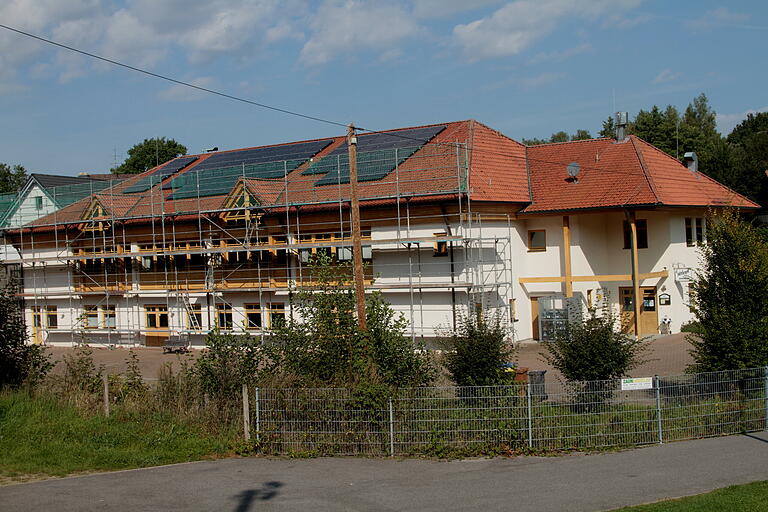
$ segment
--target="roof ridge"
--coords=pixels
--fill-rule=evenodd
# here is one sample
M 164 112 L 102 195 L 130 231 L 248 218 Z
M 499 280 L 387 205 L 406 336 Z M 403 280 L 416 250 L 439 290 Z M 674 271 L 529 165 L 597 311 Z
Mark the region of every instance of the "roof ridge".
M 526 147 L 533 148 L 544 146 L 563 145 L 567 144 L 580 143 L 600 141 L 605 141 L 616 140 L 610 137 L 594 137 L 596 138 L 583 139 L 567 141 L 555 142 L 547 142 L 539 144 L 535 144 L 527 145 L 529 144 L 524 144 Z
M 526 147 L 526 145 L 519 141 L 505 134 L 499 130 L 493 128 L 489 126 L 482 122 L 472 119 L 472 122 L 489 130 L 495 134 L 505 138 L 523 147 Z
M 658 202 L 661 203 L 662 201 L 655 183 L 650 174 L 644 159 L 642 153 L 637 146 L 635 141 L 637 138 L 630 135 L 629 139 L 632 144 L 635 154 L 639 161 L 641 170 L 643 173 L 648 183 L 652 193 Z

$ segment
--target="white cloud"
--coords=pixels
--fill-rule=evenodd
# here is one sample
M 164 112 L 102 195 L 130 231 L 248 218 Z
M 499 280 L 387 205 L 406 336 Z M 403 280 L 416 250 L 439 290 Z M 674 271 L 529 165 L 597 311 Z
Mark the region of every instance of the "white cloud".
M 238 59 L 248 59 L 256 56 L 268 46 L 289 38 L 300 39 L 304 36 L 297 28 L 308 13 L 307 0 L 208 0 L 204 2 L 184 0 L 125 0 L 120 7 L 111 0 L 7 0 L 0 3 L 0 18 L 4 24 L 139 67 L 155 68 L 178 50 L 191 62 L 198 63 L 222 56 Z M 0 34 L 0 66 L 2 70 L 2 91 L 16 90 L 8 84 L 18 81 L 22 67 L 56 75 L 60 81 L 72 80 L 94 69 L 109 69 L 108 65 L 91 61 L 62 50 L 51 51 L 52 47 L 18 34 L 3 30 Z
M 592 45 L 588 43 L 584 43 L 577 46 L 556 52 L 540 53 L 530 58 L 528 62 L 530 64 L 539 64 L 545 62 L 561 62 L 577 55 L 589 52 L 593 49 Z
M 737 25 L 742 24 L 750 18 L 748 14 L 734 12 L 725 7 L 721 7 L 713 10 L 708 11 L 698 18 L 686 22 L 685 27 L 694 30 L 702 30 L 720 25 Z
M 490 90 L 511 87 L 509 86 L 514 86 L 524 90 L 540 87 L 549 84 L 553 83 L 565 77 L 565 74 L 560 72 L 543 72 L 537 75 L 529 77 L 515 77 L 494 82 L 487 85 L 485 89 Z
M 677 79 L 681 76 L 681 72 L 675 72 L 669 69 L 663 69 L 653 80 L 653 84 L 659 84 L 668 82 L 673 81 Z
M 410 12 L 395 3 L 383 2 L 364 3 L 357 0 L 336 1 L 326 0 L 312 19 L 310 24 L 311 32 L 309 38 L 301 50 L 300 60 L 306 65 L 311 66 L 322 65 L 343 54 L 355 53 L 361 50 L 372 50 L 390 54 L 403 41 L 417 35 L 421 30 Z
M 743 112 L 738 113 L 726 114 L 717 113 L 716 116 L 717 127 L 720 132 L 725 135 L 729 133 L 742 121 L 750 114 L 755 114 L 761 112 L 768 112 L 768 106 L 754 109 L 749 109 Z
M 420 18 L 434 18 L 447 17 L 458 13 L 481 8 L 501 3 L 504 0 L 413 0 L 413 11 L 414 15 Z
M 207 95 L 204 91 L 197 90 L 190 87 L 176 84 L 162 91 L 158 94 L 159 98 L 169 101 L 185 102 L 186 101 L 196 101 L 204 99 Z M 212 77 L 205 76 L 192 79 L 186 81 L 196 86 L 210 89 L 214 89 L 218 84 L 217 80 Z
M 517 0 L 505 5 L 490 15 L 466 24 L 455 25 L 453 32 L 455 42 L 462 48 L 465 55 L 469 60 L 474 61 L 489 58 L 510 56 L 519 54 L 533 43 L 553 31 L 562 19 L 575 16 L 592 19 L 615 14 L 640 5 L 640 0 Z

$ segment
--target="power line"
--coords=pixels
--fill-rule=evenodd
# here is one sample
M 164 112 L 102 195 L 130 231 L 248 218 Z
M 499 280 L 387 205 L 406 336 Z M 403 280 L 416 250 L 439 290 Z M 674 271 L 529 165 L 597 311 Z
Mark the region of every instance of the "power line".
M 24 36 L 61 48 L 146 75 L 228 99 L 281 113 L 336 126 L 347 128 L 348 124 L 322 118 L 315 116 L 262 103 L 187 82 L 111 59 L 18 29 L 0 23 L 0 27 Z M 567 162 L 547 160 L 486 149 L 477 149 L 468 144 L 464 146 L 468 152 L 480 152 L 526 162 L 536 162 L 557 165 L 566 165 Z M 373 134 L 385 134 L 392 137 L 419 142 L 425 145 L 429 140 L 411 137 L 390 131 L 382 131 L 356 126 L 356 129 Z M 592 165 L 584 165 L 583 170 L 601 170 L 615 174 L 637 175 L 635 172 L 626 172 L 616 169 L 610 169 Z M 455 147 L 457 143 L 432 143 L 434 144 Z
M 338 126 L 346 127 L 347 124 L 329 120 L 250 100 L 197 85 L 143 69 L 95 54 L 24 31 L 2 24 L 0 24 L 0 27 L 19 34 L 86 56 L 134 71 L 170 82 L 195 89 L 229 99 L 266 109 L 306 119 Z

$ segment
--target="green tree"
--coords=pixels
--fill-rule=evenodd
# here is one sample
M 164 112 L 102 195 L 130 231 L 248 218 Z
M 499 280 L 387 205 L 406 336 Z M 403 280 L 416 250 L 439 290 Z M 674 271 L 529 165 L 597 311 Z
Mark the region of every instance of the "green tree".
M 610 116 L 605 120 L 603 121 L 601 129 L 598 133 L 599 137 L 611 138 L 615 138 L 615 130 L 614 117 Z
M 768 271 L 768 245 L 762 232 L 747 222 L 741 219 L 736 211 L 727 210 L 709 215 L 707 227 L 707 242 L 701 249 L 703 265 L 693 284 L 693 311 L 700 325 L 697 336 L 687 338 L 693 347 L 691 352 L 695 362 L 692 368 L 697 371 L 711 371 L 755 367 L 768 365 Z
M 26 181 L 27 175 L 25 168 L 20 165 L 15 165 L 12 167 L 4 163 L 0 163 L 0 194 L 15 193 L 19 191 Z
M 732 174 L 732 179 L 728 186 L 756 201 L 764 207 L 768 207 L 768 177 L 764 174 L 768 167 L 768 111 L 756 114 L 749 114 L 746 119 L 736 126 L 728 136 L 727 140 L 730 151 L 730 167 Z
M 592 137 L 591 133 L 587 130 L 583 129 L 578 129 L 571 137 L 572 142 L 573 141 L 580 140 L 584 140 L 591 139 Z
M 514 375 L 506 371 L 505 363 L 509 363 L 514 353 L 513 347 L 507 340 L 508 332 L 500 317 L 479 313 L 459 318 L 455 331 L 446 333 L 446 341 L 449 351 L 446 357 L 446 366 L 451 375 L 452 380 L 459 386 L 481 386 L 510 384 Z
M 145 139 L 144 141 L 133 146 L 128 152 L 128 156 L 124 162 L 118 167 L 111 169 L 111 172 L 115 174 L 131 174 L 140 173 L 181 155 L 186 154 L 187 148 L 173 139 L 166 139 L 164 136 L 159 138 Z
M 550 138 L 549 142 L 553 143 L 564 142 L 568 142 L 570 139 L 569 135 L 564 131 L 558 131 L 560 132 L 553 133 Z
M 42 346 L 27 344 L 27 335 L 23 312 L 20 304 L 14 293 L 14 287 L 10 286 L 0 292 L 0 323 L 3 327 L 0 331 L 0 387 L 17 387 L 24 383 L 35 384 L 45 376 L 52 366 Z
M 349 279 L 352 273 L 349 265 L 333 264 L 328 257 L 320 256 L 312 261 L 308 270 L 318 284 L 315 290 L 301 290 L 295 296 L 293 303 L 297 315 L 275 329 L 273 335 L 276 357 L 275 371 L 281 373 L 285 380 L 303 385 L 314 386 L 322 385 L 355 386 L 363 384 L 382 384 L 392 386 L 414 386 L 429 384 L 434 379 L 434 370 L 428 356 L 405 335 L 407 323 L 401 314 L 396 314 L 378 291 L 366 297 L 367 332 L 359 329 L 356 318 L 356 296 Z

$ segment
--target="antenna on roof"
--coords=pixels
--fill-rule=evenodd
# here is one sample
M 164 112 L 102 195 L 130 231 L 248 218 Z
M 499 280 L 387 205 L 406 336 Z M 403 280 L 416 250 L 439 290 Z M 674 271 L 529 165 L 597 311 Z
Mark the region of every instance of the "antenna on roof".
M 568 181 L 572 182 L 576 182 L 578 181 L 577 177 L 580 171 L 580 164 L 577 162 L 572 162 L 567 165 L 567 172 L 569 176 Z

